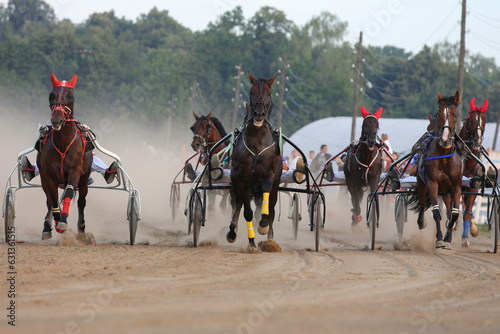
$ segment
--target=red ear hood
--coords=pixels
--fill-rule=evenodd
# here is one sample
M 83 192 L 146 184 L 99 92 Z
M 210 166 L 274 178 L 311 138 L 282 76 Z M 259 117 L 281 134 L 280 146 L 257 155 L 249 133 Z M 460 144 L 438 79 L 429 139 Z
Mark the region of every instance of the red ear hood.
M 365 106 L 361 106 L 361 111 L 363 118 L 366 118 L 369 114 L 364 107 Z
M 382 113 L 383 109 L 384 108 L 380 108 L 374 115 L 373 114 L 369 114 L 364 107 L 365 106 L 361 106 L 361 111 L 363 118 L 366 118 L 367 116 L 372 115 L 377 118 L 378 119 L 379 119 Z
M 64 80 L 63 81 L 59 81 L 56 77 L 54 73 L 52 73 L 51 78 L 53 88 L 58 87 L 66 87 L 74 89 L 74 87 L 77 81 L 77 75 L 75 74 L 71 80 L 69 82 Z
M 474 111 L 479 110 L 484 113 L 486 112 L 488 105 L 488 99 L 485 99 L 485 102 L 481 108 L 476 107 L 475 104 L 475 97 L 471 99 L 470 106 L 470 112 Z

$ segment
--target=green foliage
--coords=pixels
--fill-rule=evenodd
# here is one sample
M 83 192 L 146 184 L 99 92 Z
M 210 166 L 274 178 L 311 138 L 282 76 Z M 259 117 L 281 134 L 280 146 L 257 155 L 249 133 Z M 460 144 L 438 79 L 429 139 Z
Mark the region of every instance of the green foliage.
M 54 72 L 59 79 L 69 79 L 77 72 L 77 115 L 83 119 L 105 117 L 163 127 L 170 114 L 180 129 L 192 122 L 191 107 L 198 114 L 206 114 L 211 111 L 228 127 L 232 122 L 236 66 L 241 63 L 243 72 L 238 122 L 243 120 L 249 85 L 246 74 L 249 70 L 255 77 L 272 77 L 284 68 L 280 57 L 286 56 L 288 65 L 282 125 L 285 134 L 289 135 L 302 126 L 321 118 L 333 116 L 350 116 L 352 111 L 357 47 L 344 41 L 348 25 L 333 14 L 324 11 L 299 27 L 288 19 L 283 11 L 268 6 L 262 8 L 246 21 L 240 6 L 224 13 L 203 31 L 193 32 L 173 19 L 168 12 L 154 8 L 134 21 L 116 17 L 114 11 L 92 14 L 84 23 L 76 25 L 67 20 L 58 21 L 49 5 L 40 0 L 10 0 L 6 6 L 0 4 L 0 96 L 3 103 L 0 112 L 18 112 L 47 117 L 47 95 L 51 88 L 50 73 Z M 444 42 L 431 47 L 425 46 L 415 55 L 395 46 L 363 47 L 359 105 L 365 105 L 370 111 L 384 106 L 384 117 L 426 118 L 428 113 L 435 110 L 438 89 L 443 95 L 452 95 L 456 91 L 458 72 L 458 46 Z M 467 106 L 472 97 L 477 96 L 479 105 L 487 97 L 492 107 L 500 104 L 500 71 L 493 60 L 476 53 L 468 53 L 466 60 L 465 93 L 462 99 Z M 273 87 L 274 110 L 270 121 L 276 122 L 280 98 L 274 95 L 281 90 L 282 80 L 279 75 Z

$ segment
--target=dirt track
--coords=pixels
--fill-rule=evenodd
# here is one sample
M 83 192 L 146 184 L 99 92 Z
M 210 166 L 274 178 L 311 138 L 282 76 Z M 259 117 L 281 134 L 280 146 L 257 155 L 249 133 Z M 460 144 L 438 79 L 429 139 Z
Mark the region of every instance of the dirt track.
M 182 217 L 173 223 L 168 206 L 168 189 L 171 179 L 156 178 L 158 157 L 142 152 L 137 160 L 133 149 L 126 150 L 110 146 L 111 151 L 121 152 L 125 168 L 142 194 L 143 212 L 135 247 L 126 245 L 128 226 L 125 218 L 126 196 L 97 190 L 89 194 L 87 210 L 87 230 L 95 235 L 97 245 L 79 245 L 71 235 L 63 240 L 59 234 L 49 241 L 40 241 L 44 202 L 43 193 L 35 191 L 18 194 L 16 227 L 18 243 L 16 253 L 16 329 L 7 325 L 6 313 L 8 284 L 4 278 L 0 286 L 2 317 L 0 332 L 41 333 L 385 333 L 498 333 L 500 329 L 500 254 L 489 254 L 490 240 L 484 236 L 474 240 L 471 249 L 461 249 L 457 231 L 452 251 L 434 250 L 431 224 L 422 232 L 416 231 L 414 216 L 406 225 L 407 246 L 395 251 L 393 243 L 395 229 L 390 206 L 384 212 L 377 238 L 377 251 L 367 251 L 368 233 L 355 234 L 350 231 L 346 194 L 328 194 L 326 229 L 321 242 L 322 252 L 310 251 L 314 244 L 313 233 L 309 231 L 306 216 L 300 223 L 298 240 L 293 241 L 285 194 L 282 201 L 281 221 L 276 222 L 276 240 L 284 248 L 281 253 L 247 254 L 246 237 L 242 228 L 234 245 L 224 241 L 230 214 L 219 214 L 209 220 L 201 232 L 202 247 L 190 248 L 191 237 L 186 235 L 186 223 Z M 12 148 L 12 161 L 2 164 L 2 185 L 23 146 Z M 0 246 L 1 269 L 7 277 L 7 247 L 3 242 Z M 173 171 L 180 168 L 177 162 L 170 165 Z M 74 214 L 69 226 L 75 228 Z

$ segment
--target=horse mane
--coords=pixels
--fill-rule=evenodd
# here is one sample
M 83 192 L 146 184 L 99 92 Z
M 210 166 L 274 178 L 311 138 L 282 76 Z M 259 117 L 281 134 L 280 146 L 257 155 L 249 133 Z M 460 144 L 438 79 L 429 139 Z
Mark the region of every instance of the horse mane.
M 452 104 L 456 107 L 458 106 L 460 102 L 456 103 L 455 104 L 454 97 L 455 96 L 451 96 L 447 97 L 443 97 L 436 102 L 439 104 L 447 103 Z
M 214 124 L 217 130 L 223 139 L 227 134 L 226 131 L 223 126 L 219 119 L 213 116 L 210 119 Z M 229 145 L 229 139 L 227 139 L 224 143 L 227 145 Z

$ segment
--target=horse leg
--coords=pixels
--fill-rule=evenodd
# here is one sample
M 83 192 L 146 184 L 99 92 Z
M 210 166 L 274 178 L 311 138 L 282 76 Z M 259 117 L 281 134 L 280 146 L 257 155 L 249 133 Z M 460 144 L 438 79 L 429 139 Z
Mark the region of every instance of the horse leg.
M 350 210 L 354 213 L 352 215 L 351 228 L 353 228 L 362 220 L 361 213 L 361 209 L 360 204 L 362 196 L 362 189 L 357 189 L 356 187 L 352 186 L 348 188 L 351 195 L 351 199 L 352 207 L 354 207 Z
M 458 208 L 460 200 L 461 194 L 461 187 L 455 187 L 453 190 L 453 198 L 448 194 L 449 200 L 447 201 L 448 213 L 448 220 L 446 225 L 447 229 L 447 232 L 444 239 L 445 243 L 445 249 L 451 249 L 452 233 L 456 226 L 457 221 L 459 216 L 459 210 Z
M 427 223 L 425 217 L 425 209 L 427 198 L 427 191 L 425 185 L 421 186 L 419 185 L 417 189 L 418 189 L 418 195 L 420 206 L 417 222 L 418 226 L 420 230 L 424 229 L 427 225 Z
M 42 240 L 46 240 L 52 238 L 51 214 L 56 222 L 60 220 L 60 209 L 58 203 L 58 190 L 56 182 L 42 182 L 42 187 L 46 195 L 47 200 L 46 202 L 48 211 L 44 219 L 44 227 L 42 233 Z
M 469 247 L 469 230 L 472 237 L 477 237 L 477 227 L 474 221 L 474 216 L 472 210 L 473 205 L 477 195 L 464 195 L 464 203 L 463 222 L 462 245 L 464 247 Z
M 61 218 L 58 223 L 56 220 L 56 230 L 58 233 L 62 233 L 67 230 L 68 225 L 67 222 L 67 218 L 69 214 L 69 206 L 74 196 L 75 187 L 79 180 L 80 175 L 74 176 L 71 173 L 68 177 L 69 181 L 64 191 L 63 198 L 63 207 L 61 213 Z M 79 171 L 75 173 L 80 173 Z
M 273 225 L 275 214 L 275 206 L 277 202 L 278 194 L 277 190 L 272 192 L 271 193 L 270 197 L 269 216 L 269 226 L 268 239 L 274 239 L 274 234 Z
M 78 220 L 78 233 L 85 233 L 85 226 L 84 211 L 86 204 L 86 198 L 88 191 L 88 177 L 83 177 L 80 179 L 78 191 L 79 191 L 79 196 L 77 204 L 78 204 L 79 217 Z
M 233 210 L 232 211 L 232 217 L 228 233 L 226 234 L 226 238 L 229 243 L 233 243 L 236 241 L 237 235 L 236 233 L 237 231 L 238 220 L 243 202 L 238 198 L 237 200 L 235 195 L 231 196 L 231 202 Z
M 255 234 L 253 228 L 253 221 L 252 223 L 253 217 L 253 212 L 250 204 L 250 200 L 249 198 L 245 198 L 243 205 L 244 205 L 244 217 L 246 221 L 248 231 L 249 247 L 256 248 L 255 241 L 254 243 Z
M 440 226 L 441 219 L 441 215 L 440 208 L 438 202 L 438 187 L 437 183 L 433 182 L 428 182 L 428 192 L 431 203 L 431 208 L 436 225 L 436 237 L 435 248 L 444 248 L 445 244 L 443 240 L 443 235 Z
M 270 193 L 272 190 L 272 178 L 266 178 L 262 185 L 262 216 L 260 221 L 258 230 L 259 234 L 263 235 L 268 234 L 269 230 L 269 201 Z

